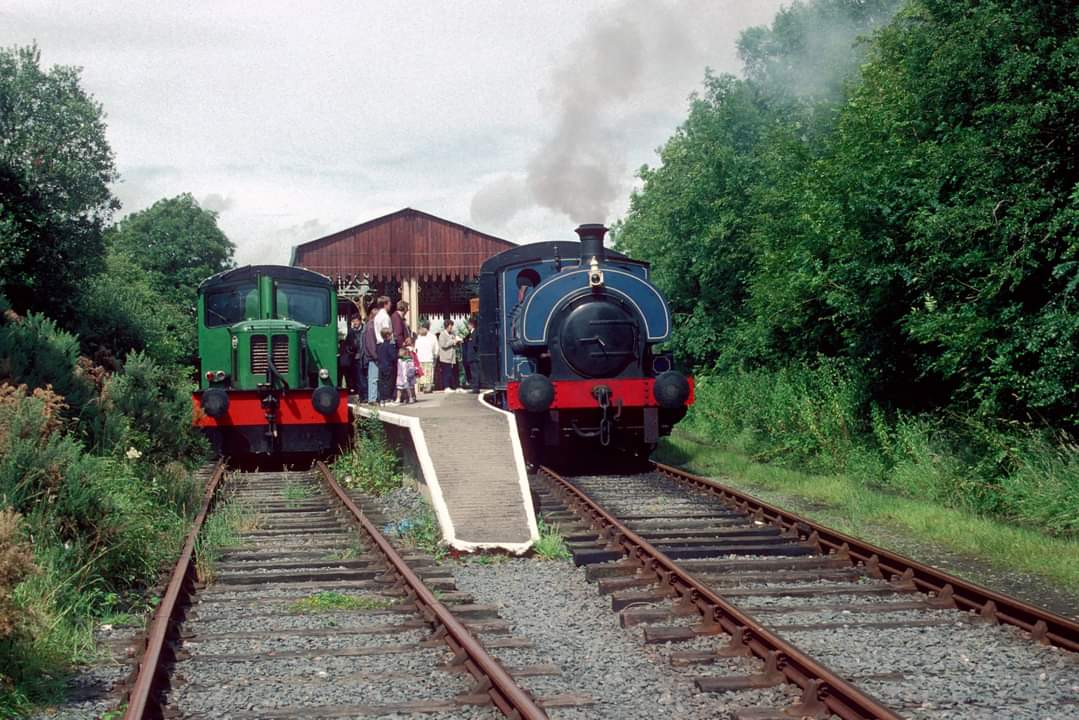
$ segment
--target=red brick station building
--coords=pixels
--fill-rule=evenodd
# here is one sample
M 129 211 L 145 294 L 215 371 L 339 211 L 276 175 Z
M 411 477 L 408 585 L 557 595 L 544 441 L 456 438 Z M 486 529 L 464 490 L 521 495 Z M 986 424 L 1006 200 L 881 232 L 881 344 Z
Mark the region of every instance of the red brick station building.
M 471 313 L 470 300 L 478 296 L 477 285 L 481 265 L 488 258 L 516 245 L 511 242 L 411 208 L 395 212 L 293 247 L 291 264 L 328 275 L 338 288 L 339 315 L 346 317 L 355 313 L 357 306 L 368 304 L 379 295 L 387 295 L 395 302 L 403 297 L 410 305 L 409 322 L 415 330 L 421 318 L 436 320 L 447 317 L 460 319 Z

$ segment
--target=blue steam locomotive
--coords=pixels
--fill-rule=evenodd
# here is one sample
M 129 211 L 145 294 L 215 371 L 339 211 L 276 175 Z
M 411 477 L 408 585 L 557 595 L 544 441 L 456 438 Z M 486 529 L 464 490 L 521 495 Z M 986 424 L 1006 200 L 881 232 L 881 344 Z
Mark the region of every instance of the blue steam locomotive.
M 649 279 L 649 265 L 603 247 L 607 228 L 596 223 L 578 226 L 579 242 L 542 242 L 513 248 L 488 259 L 481 268 L 479 294 L 479 353 L 482 384 L 494 390 L 498 405 L 516 415 L 522 440 L 532 461 L 544 460 L 580 448 L 615 446 L 645 456 L 686 412 L 693 399 L 693 380 L 674 369 L 669 355 L 655 352 L 655 346 L 670 338 L 671 316 L 665 299 Z

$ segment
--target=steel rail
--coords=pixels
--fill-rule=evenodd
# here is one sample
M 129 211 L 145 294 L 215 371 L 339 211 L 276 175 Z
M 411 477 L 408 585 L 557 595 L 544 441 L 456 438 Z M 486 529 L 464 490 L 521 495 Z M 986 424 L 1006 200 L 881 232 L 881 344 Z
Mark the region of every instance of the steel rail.
M 912 582 L 919 591 L 937 596 L 937 606 L 952 606 L 959 610 L 979 612 L 985 619 L 1015 626 L 1029 633 L 1037 640 L 1074 652 L 1079 652 L 1079 623 L 1047 610 L 997 592 L 893 552 L 889 551 L 784 510 L 740 491 L 717 482 L 662 463 L 653 463 L 658 471 L 674 479 L 716 495 L 728 506 L 756 516 L 759 520 L 796 533 L 799 539 L 817 544 L 823 553 L 848 554 L 852 565 L 863 565 L 878 577 L 899 578 Z
M 696 608 L 703 618 L 705 626 L 712 626 L 733 637 L 740 637 L 745 647 L 764 662 L 773 661 L 786 680 L 803 690 L 803 703 L 821 702 L 831 712 L 844 720 L 898 720 L 902 717 L 780 637 L 698 581 L 663 553 L 597 504 L 591 497 L 547 467 L 541 466 L 540 470 L 567 501 L 614 546 L 618 547 L 625 556 L 641 565 L 642 569 L 655 575 L 661 584 L 669 586 L 672 596 Z
M 316 464 L 327 486 L 349 512 L 364 533 L 384 557 L 390 569 L 405 586 L 409 596 L 427 620 L 436 626 L 436 635 L 441 636 L 455 655 L 454 662 L 463 665 L 478 683 L 475 693 L 486 694 L 505 716 L 521 720 L 545 720 L 548 716 L 530 695 L 515 682 L 510 674 L 490 655 L 486 649 L 452 613 L 447 607 L 440 602 L 394 548 L 369 520 L 344 489 L 338 484 L 329 468 L 321 461 Z
M 145 650 L 134 672 L 135 679 L 126 697 L 127 708 L 123 717 L 127 720 L 159 720 L 163 717 L 162 690 L 167 681 L 166 665 L 174 660 L 174 650 L 169 641 L 175 638 L 176 632 L 196 583 L 195 546 L 200 531 L 214 503 L 216 491 L 225 472 L 226 464 L 219 460 L 206 487 L 200 509 L 186 538 L 180 555 L 170 575 L 170 579 L 163 597 L 155 612 L 145 640 Z

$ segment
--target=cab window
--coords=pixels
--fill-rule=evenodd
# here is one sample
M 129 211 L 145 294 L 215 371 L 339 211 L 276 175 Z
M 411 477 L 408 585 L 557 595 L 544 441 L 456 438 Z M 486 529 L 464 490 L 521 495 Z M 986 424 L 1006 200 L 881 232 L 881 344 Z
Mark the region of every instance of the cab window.
M 206 292 L 204 296 L 205 322 L 206 327 L 213 327 L 229 325 L 248 319 L 258 318 L 258 297 L 257 288 L 254 283 L 246 283 L 213 290 Z
M 308 325 L 328 325 L 330 321 L 329 293 L 326 288 L 322 288 L 294 283 L 279 282 L 276 289 L 276 318 L 292 320 Z

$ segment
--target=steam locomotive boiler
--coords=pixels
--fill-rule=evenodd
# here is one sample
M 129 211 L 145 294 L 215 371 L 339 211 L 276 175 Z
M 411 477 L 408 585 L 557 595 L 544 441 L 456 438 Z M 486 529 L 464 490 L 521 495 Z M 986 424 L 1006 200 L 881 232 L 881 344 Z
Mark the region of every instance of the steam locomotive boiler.
M 669 355 L 655 352 L 655 346 L 670 338 L 671 318 L 666 301 L 649 280 L 649 265 L 603 247 L 607 227 L 588 223 L 576 229 L 581 242 L 547 242 L 524 245 L 496 255 L 483 264 L 480 277 L 479 348 L 482 383 L 494 390 L 498 405 L 516 415 L 521 438 L 531 461 L 545 460 L 581 448 L 617 447 L 645 456 L 686 412 L 693 399 L 693 380 L 674 369 Z

